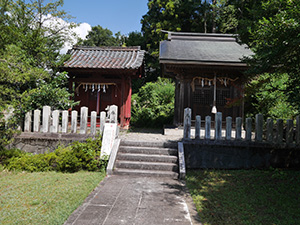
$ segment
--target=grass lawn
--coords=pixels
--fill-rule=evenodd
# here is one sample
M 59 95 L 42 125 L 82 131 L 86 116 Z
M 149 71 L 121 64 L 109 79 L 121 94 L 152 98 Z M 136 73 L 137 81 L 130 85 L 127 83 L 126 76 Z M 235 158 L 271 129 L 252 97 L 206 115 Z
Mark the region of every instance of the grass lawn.
M 215 224 L 219 225 L 224 224 L 247 224 L 251 225 L 260 224 L 266 225 L 270 224 L 300 224 L 300 171 L 273 169 L 269 170 L 190 170 L 187 174 L 186 182 L 195 204 L 202 223 L 211 225 Z
M 105 177 L 105 173 L 93 172 L 61 173 L 53 172 L 28 173 L 26 172 L 7 172 L 0 168 L 0 224 L 63 224 L 69 216 L 84 200 L 89 194 L 99 183 Z

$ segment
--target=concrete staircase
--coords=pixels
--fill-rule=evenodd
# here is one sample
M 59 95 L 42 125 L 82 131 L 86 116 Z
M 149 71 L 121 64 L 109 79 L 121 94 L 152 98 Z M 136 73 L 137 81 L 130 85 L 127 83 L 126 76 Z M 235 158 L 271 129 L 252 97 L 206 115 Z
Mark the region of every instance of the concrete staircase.
M 125 175 L 148 176 L 167 177 L 178 178 L 178 163 L 177 142 L 172 143 L 156 142 L 143 142 L 125 141 L 121 141 L 113 174 Z

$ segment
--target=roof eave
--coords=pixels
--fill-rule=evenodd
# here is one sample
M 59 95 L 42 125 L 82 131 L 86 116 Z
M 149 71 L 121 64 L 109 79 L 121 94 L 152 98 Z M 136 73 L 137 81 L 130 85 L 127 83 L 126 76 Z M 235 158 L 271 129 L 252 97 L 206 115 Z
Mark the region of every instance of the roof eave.
M 186 65 L 190 65 L 207 66 L 222 66 L 239 67 L 248 67 L 248 65 L 246 63 L 230 61 L 202 61 L 184 60 L 175 60 L 165 59 L 161 59 L 158 61 L 162 64 L 169 64 Z

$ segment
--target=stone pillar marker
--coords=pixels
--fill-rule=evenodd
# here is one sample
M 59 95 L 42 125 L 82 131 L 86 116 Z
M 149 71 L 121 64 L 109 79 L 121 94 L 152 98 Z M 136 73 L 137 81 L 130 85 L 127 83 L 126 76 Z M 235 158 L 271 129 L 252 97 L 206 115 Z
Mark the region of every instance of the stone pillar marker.
M 292 144 L 293 142 L 293 120 L 289 119 L 288 119 L 286 123 L 287 127 L 286 128 L 286 143 L 288 144 Z
M 80 134 L 86 134 L 87 132 L 87 128 L 88 112 L 88 108 L 86 107 L 81 107 L 80 122 Z
M 67 110 L 64 110 L 62 113 L 62 133 L 67 133 L 68 131 L 68 118 L 69 114 Z
M 97 113 L 96 111 L 92 111 L 91 114 L 91 133 L 94 137 L 96 134 L 96 125 L 97 117 Z
M 78 112 L 74 110 L 73 110 L 71 114 L 71 133 L 76 133 L 77 131 L 77 122 Z
M 226 117 L 226 140 L 231 140 L 232 132 L 232 117 L 228 116 L 230 117 Z
M 58 133 L 59 121 L 59 114 L 60 114 L 59 110 L 54 110 L 52 113 L 52 124 L 50 128 L 51 129 L 51 133 Z
M 267 120 L 267 129 L 266 138 L 268 142 L 272 143 L 273 141 L 273 119 L 269 118 Z
M 104 127 L 106 118 L 106 114 L 103 110 L 101 113 L 100 111 L 100 134 L 103 134 L 104 130 Z
M 241 117 L 237 117 L 236 120 L 236 131 L 235 136 L 236 140 L 241 140 L 242 125 L 242 119 Z
M 196 139 L 200 139 L 201 131 L 201 116 L 197 115 L 196 117 L 195 130 L 195 137 Z
M 34 118 L 33 131 L 35 132 L 39 132 L 40 130 L 40 120 L 41 110 L 34 110 Z
M 222 114 L 221 112 L 217 112 L 215 115 L 215 140 L 221 140 L 222 136 Z
M 43 133 L 45 133 L 49 132 L 50 121 L 51 111 L 51 107 L 49 106 L 43 106 L 43 114 L 42 125 Z
M 29 111 L 25 114 L 24 130 L 24 132 L 31 132 L 31 127 L 32 127 L 31 125 L 32 121 L 31 116 L 32 118 L 32 112 L 31 110 Z
M 115 105 L 111 105 L 109 109 L 109 113 L 110 117 L 109 119 L 110 123 L 118 123 L 118 107 Z
M 256 116 L 256 120 L 255 124 L 256 122 L 255 131 L 256 129 L 255 136 L 255 140 L 258 141 L 262 141 L 263 139 L 263 115 L 261 114 L 257 114 Z
M 283 120 L 281 119 L 277 119 L 277 143 L 279 144 L 283 143 Z
M 186 139 L 190 139 L 191 135 L 191 109 L 189 108 L 185 108 L 184 113 L 184 137 L 182 138 Z
M 246 139 L 247 141 L 251 141 L 252 137 L 252 119 L 250 118 L 246 118 Z
M 210 139 L 211 137 L 211 118 L 210 116 L 206 116 L 205 119 L 205 139 Z

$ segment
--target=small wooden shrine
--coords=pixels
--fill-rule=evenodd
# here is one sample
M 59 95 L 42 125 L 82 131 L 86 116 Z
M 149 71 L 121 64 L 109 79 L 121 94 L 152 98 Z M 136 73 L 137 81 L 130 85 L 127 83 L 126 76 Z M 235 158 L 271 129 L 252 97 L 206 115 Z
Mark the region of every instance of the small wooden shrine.
M 168 32 L 168 40 L 160 42 L 160 54 L 159 58 L 163 75 L 174 78 L 176 87 L 175 92 L 175 100 L 174 125 L 183 125 L 183 118 L 184 108 L 188 107 L 192 109 L 193 119 L 197 115 L 201 116 L 203 121 L 205 116 L 212 116 L 217 112 L 222 112 L 224 120 L 228 115 L 234 119 L 237 117 L 243 117 L 243 86 L 245 80 L 243 73 L 247 68 L 246 63 L 242 62 L 241 59 L 252 54 L 251 50 L 244 45 L 240 45 L 237 40 L 233 35 L 223 34 L 182 33 L 182 32 Z
M 143 73 L 144 51 L 139 48 L 141 47 L 83 47 L 75 46 L 67 53 L 70 54 L 70 58 L 64 65 L 63 69 L 68 72 L 69 78 L 69 88 L 75 93 L 75 101 L 81 101 L 77 108 L 84 106 L 88 107 L 89 111 L 96 111 L 98 115 L 110 105 L 117 105 L 119 109 L 118 111 L 119 123 L 122 128 L 128 128 L 131 116 L 131 79 L 140 77 Z

